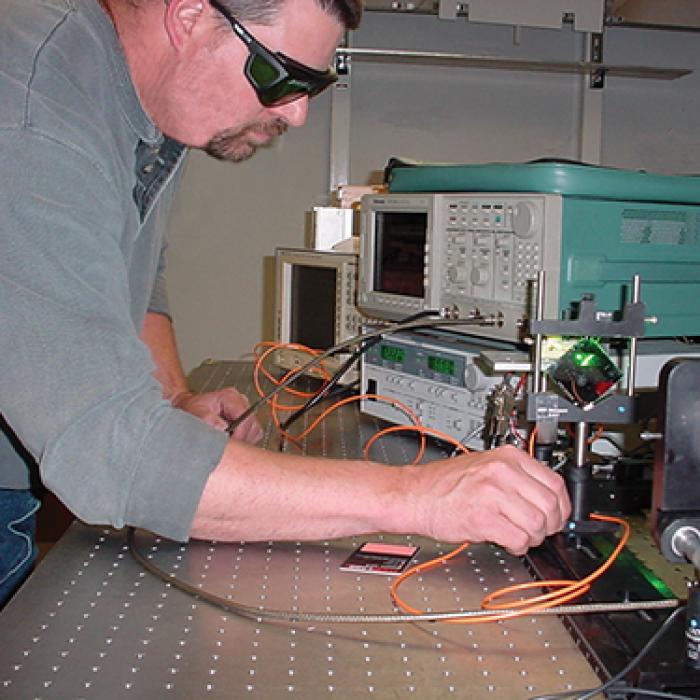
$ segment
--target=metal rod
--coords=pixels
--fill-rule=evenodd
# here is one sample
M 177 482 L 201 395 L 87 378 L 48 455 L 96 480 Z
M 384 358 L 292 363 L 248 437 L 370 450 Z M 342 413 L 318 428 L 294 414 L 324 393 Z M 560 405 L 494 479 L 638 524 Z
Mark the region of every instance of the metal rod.
M 638 340 L 635 336 L 630 339 L 630 352 L 627 381 L 627 395 L 630 397 L 634 396 L 635 385 L 636 381 L 636 368 L 638 344 Z M 639 275 L 634 275 L 632 282 L 632 303 L 639 303 L 641 296 L 641 279 Z
M 417 615 L 384 613 L 372 614 L 340 614 L 267 609 L 238 603 L 193 586 L 165 572 L 143 554 L 136 545 L 134 528 L 129 528 L 127 532 L 127 542 L 130 553 L 144 569 L 165 583 L 194 597 L 221 608 L 233 614 L 260 622 L 268 620 L 281 620 L 295 622 L 338 623 L 380 623 L 435 622 L 443 620 L 470 619 L 500 615 L 530 616 L 617 612 L 630 612 L 646 609 L 673 608 L 678 606 L 680 601 L 676 599 L 660 599 L 648 601 L 590 603 L 567 605 L 531 611 L 509 609 L 487 610 L 471 610 L 425 613 Z
M 570 465 L 566 471 L 565 476 L 572 505 L 571 519 L 575 522 L 581 522 L 589 519 L 590 511 L 590 493 L 592 470 L 591 465 L 587 463 L 588 447 L 588 424 L 582 421 L 575 424 L 575 454 L 574 463 Z
M 536 394 L 543 390 L 541 379 L 542 350 L 543 334 L 537 333 L 535 340 L 533 386 L 533 390 Z M 539 270 L 537 274 L 536 305 L 535 320 L 542 321 L 544 317 L 545 274 L 544 270 Z
M 587 452 L 588 428 L 588 424 L 584 422 L 578 422 L 575 426 L 575 463 L 577 467 L 582 467 L 586 465 L 587 459 Z

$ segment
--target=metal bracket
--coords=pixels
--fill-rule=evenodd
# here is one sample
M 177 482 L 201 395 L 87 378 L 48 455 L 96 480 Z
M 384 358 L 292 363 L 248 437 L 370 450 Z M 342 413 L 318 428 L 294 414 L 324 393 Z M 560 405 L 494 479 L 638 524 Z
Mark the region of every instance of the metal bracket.
M 329 184 L 329 192 L 333 193 L 342 185 L 349 184 L 350 156 L 351 106 L 351 63 L 352 59 L 350 55 L 339 51 L 336 55 L 335 62 L 335 69 L 340 79 L 331 87 L 330 153 Z
M 461 3 L 456 0 L 439 0 L 438 9 L 438 18 L 445 20 L 456 20 L 462 8 Z
M 605 85 L 605 79 L 606 69 L 602 66 L 603 60 L 603 33 L 592 33 L 590 36 L 590 62 L 596 64 L 601 64 L 601 68 L 597 70 L 592 71 L 590 76 L 589 85 L 590 89 L 603 89 Z
M 468 5 L 468 15 L 470 21 L 560 29 L 565 19 L 573 18 L 574 30 L 585 32 L 602 32 L 605 13 L 604 0 L 465 0 L 462 4 L 465 9 Z
M 534 355 L 533 393 L 528 396 L 527 415 L 530 421 L 557 420 L 582 424 L 598 423 L 629 424 L 634 420 L 634 394 L 637 348 L 637 339 L 645 334 L 645 306 L 640 299 L 640 277 L 635 275 L 632 282 L 632 301 L 625 304 L 621 319 L 617 321 L 611 312 L 599 312 L 592 294 L 585 294 L 579 303 L 578 314 L 576 319 L 552 320 L 543 319 L 545 299 L 545 272 L 540 270 L 537 281 L 536 318 L 530 323 L 530 332 L 536 335 Z M 598 403 L 580 407 L 575 405 L 558 395 L 545 390 L 542 372 L 542 344 L 544 336 L 568 336 L 572 337 L 597 336 L 604 338 L 630 338 L 630 362 L 627 374 L 627 395 L 617 394 L 605 398 Z
M 634 398 L 621 394 L 609 396 L 599 403 L 586 408 L 581 408 L 571 403 L 559 395 L 549 392 L 541 392 L 528 395 L 527 410 L 527 419 L 531 422 L 554 420 L 571 423 L 601 423 L 619 425 L 633 424 L 635 417 L 635 405 Z
M 643 302 L 627 302 L 624 307 L 621 320 L 614 320 L 608 312 L 599 312 L 591 294 L 583 297 L 579 303 L 577 318 L 569 320 L 531 320 L 530 325 L 530 333 L 550 336 L 559 335 L 572 337 L 587 336 L 597 336 L 607 338 L 635 338 L 642 337 L 645 333 L 645 306 Z

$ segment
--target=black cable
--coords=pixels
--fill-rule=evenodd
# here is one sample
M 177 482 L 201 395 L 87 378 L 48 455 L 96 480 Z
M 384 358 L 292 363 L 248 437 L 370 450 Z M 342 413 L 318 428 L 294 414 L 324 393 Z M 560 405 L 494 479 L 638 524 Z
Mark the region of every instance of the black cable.
M 305 405 L 296 411 L 285 423 L 280 426 L 281 430 L 278 451 L 281 452 L 285 451 L 285 447 L 287 440 L 286 432 L 291 425 L 295 421 L 310 410 L 311 406 Z M 355 393 L 358 382 L 353 382 L 353 385 L 343 385 L 337 386 L 331 391 L 324 396 L 324 400 L 341 401 Z M 320 402 L 315 402 L 314 405 L 316 405 Z
M 622 697 L 622 694 L 633 694 L 641 699 L 646 697 L 651 698 L 663 698 L 671 700 L 696 700 L 698 698 L 664 691 L 648 689 L 642 689 L 629 686 L 623 685 L 614 687 L 615 697 Z M 579 690 L 570 692 L 547 696 L 539 696 L 529 700 L 557 700 L 569 697 L 573 697 L 573 692 L 583 692 Z M 575 700 L 579 700 L 584 696 L 580 696 Z
M 295 422 L 305 414 L 324 400 L 334 400 L 339 401 L 354 394 L 360 384 L 356 381 L 349 385 L 335 385 L 331 387 L 326 391 L 325 385 L 323 391 L 313 396 L 308 402 L 298 409 L 280 425 L 281 429 L 285 432 Z
M 295 411 L 281 426 L 282 430 L 286 430 L 299 418 L 323 400 L 328 397 L 332 389 L 342 378 L 353 365 L 370 349 L 380 342 L 383 336 L 380 335 L 363 343 L 355 350 L 351 354 L 342 365 L 327 382 L 319 393 L 310 398 L 305 405 Z M 435 310 L 426 310 L 409 316 L 404 318 L 399 321 L 400 324 L 409 323 L 433 316 L 440 316 L 439 311 Z M 297 374 L 298 377 L 303 373 L 304 367 Z
M 638 455 L 644 455 L 644 453 L 649 453 L 652 457 L 654 453 L 654 446 L 647 442 L 638 445 L 629 451 L 622 456 L 632 458 Z
M 489 326 L 498 325 L 498 319 L 491 317 L 475 317 L 467 319 L 440 318 L 430 322 L 422 320 L 404 323 L 397 323 L 353 337 L 340 343 L 315 357 L 305 365 L 252 404 L 239 416 L 234 420 L 230 421 L 226 430 L 231 435 L 237 427 L 260 407 L 299 378 L 299 374 L 319 365 L 329 357 L 345 349 L 357 344 L 361 344 L 370 339 L 405 330 L 447 326 Z
M 582 689 L 543 696 L 532 697 L 528 700 L 563 700 L 567 698 L 574 698 L 578 700 L 587 700 L 605 692 L 625 677 L 631 671 L 640 664 L 643 659 L 660 640 L 672 626 L 676 618 L 685 610 L 686 606 L 682 605 L 675 609 L 666 619 L 633 659 L 620 671 L 598 687 L 591 689 Z M 694 700 L 681 696 L 677 696 L 682 700 Z M 634 689 L 634 691 L 643 693 L 647 691 Z
M 672 700 L 697 700 L 697 697 L 688 696 L 664 691 L 656 690 L 635 688 L 631 686 L 616 686 L 615 692 L 633 693 L 641 699 L 646 698 L 662 698 Z
M 356 349 L 350 356 L 328 381 L 317 394 L 313 396 L 302 406 L 293 413 L 281 424 L 281 429 L 285 431 L 302 416 L 325 399 L 330 397 L 332 391 L 344 375 L 350 368 L 361 356 L 361 352 Z

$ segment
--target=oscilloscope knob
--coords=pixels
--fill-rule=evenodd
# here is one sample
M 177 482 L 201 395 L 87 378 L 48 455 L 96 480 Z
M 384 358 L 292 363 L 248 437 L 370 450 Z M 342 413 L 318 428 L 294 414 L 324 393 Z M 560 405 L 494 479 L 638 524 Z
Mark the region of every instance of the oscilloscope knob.
M 476 267 L 471 270 L 470 281 L 475 286 L 481 286 L 486 285 L 489 281 L 490 277 L 489 270 L 484 268 L 480 268 Z
M 448 277 L 451 282 L 456 283 L 460 283 L 466 281 L 466 270 L 463 265 L 456 267 L 450 267 L 448 270 Z
M 523 201 L 515 205 L 512 216 L 512 225 L 515 235 L 520 238 L 529 238 L 535 233 L 536 221 L 536 209 L 532 202 Z

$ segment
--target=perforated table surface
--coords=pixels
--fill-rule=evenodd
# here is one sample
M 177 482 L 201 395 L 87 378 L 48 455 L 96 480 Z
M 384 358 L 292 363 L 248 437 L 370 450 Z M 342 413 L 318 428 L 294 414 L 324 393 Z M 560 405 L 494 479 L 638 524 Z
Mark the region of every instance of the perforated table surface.
M 124 533 L 75 523 L 0 616 L 0 696 L 3 700 L 124 698 L 134 700 L 216 698 L 385 698 L 523 698 L 598 685 L 598 680 L 558 619 L 552 615 L 483 624 L 410 623 L 339 623 L 263 622 L 245 619 L 187 595 L 143 570 L 128 552 Z M 389 594 L 390 576 L 341 572 L 338 566 L 351 550 L 367 539 L 420 544 L 416 562 L 449 552 L 452 546 L 409 536 L 378 536 L 308 543 L 176 543 L 139 531 L 136 541 L 140 551 L 167 573 L 227 599 L 267 609 L 329 613 L 393 613 Z M 430 611 L 477 609 L 485 593 L 530 578 L 521 561 L 490 545 L 476 545 L 440 569 L 407 580 L 401 592 L 414 606 Z M 307 441 L 306 450 L 316 454 L 355 457 L 377 425 L 349 406 L 336 413 Z M 191 376 L 197 387 L 208 389 L 233 384 L 248 390 L 249 365 L 219 362 L 200 367 Z M 379 443 L 372 457 L 396 465 L 412 460 L 416 441 L 391 435 Z M 271 450 L 280 448 L 270 425 L 264 441 Z

